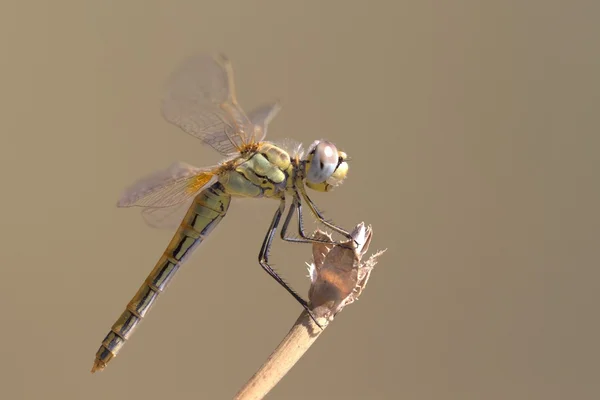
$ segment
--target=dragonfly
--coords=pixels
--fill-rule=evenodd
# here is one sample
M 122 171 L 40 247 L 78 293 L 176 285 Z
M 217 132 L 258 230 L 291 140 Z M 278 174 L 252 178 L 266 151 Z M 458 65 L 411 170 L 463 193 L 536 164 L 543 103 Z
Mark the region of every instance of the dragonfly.
M 192 56 L 182 62 L 168 78 L 161 104 L 162 116 L 170 123 L 210 146 L 224 157 L 219 164 L 201 168 L 178 162 L 138 180 L 125 190 L 117 203 L 117 207 L 139 207 L 147 224 L 154 227 L 177 227 L 174 236 L 152 270 L 104 339 L 95 357 L 92 372 L 102 371 L 119 352 L 180 268 L 196 248 L 214 229 L 227 213 L 232 198 L 265 198 L 280 201 L 258 254 L 259 263 L 268 274 L 283 287 L 312 315 L 309 304 L 290 287 L 273 269 L 269 263 L 269 252 L 277 229 L 285 213 L 286 199 L 290 198 L 290 206 L 280 231 L 281 238 L 288 242 L 311 243 L 324 241 L 306 235 L 303 225 L 303 203 L 319 222 L 345 237 L 352 238 L 348 232 L 324 217 L 307 193 L 307 188 L 320 192 L 328 192 L 343 182 L 348 172 L 348 156 L 328 140 L 315 140 L 306 150 L 299 144 L 289 140 L 280 145 L 265 140 L 269 124 L 282 108 L 278 100 L 267 103 L 246 114 L 237 101 L 232 64 L 225 55 L 200 53 Z M 289 224 L 295 216 L 297 220 L 297 235 L 288 235 Z

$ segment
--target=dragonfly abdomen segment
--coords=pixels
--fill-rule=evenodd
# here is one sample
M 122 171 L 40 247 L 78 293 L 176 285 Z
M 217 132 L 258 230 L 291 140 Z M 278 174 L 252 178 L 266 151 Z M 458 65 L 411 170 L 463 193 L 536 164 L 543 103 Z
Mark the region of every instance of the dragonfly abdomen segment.
M 154 304 L 160 293 L 164 291 L 181 265 L 192 252 L 210 233 L 218 224 L 225 215 L 229 207 L 231 196 L 225 192 L 223 187 L 220 183 L 216 183 L 199 194 L 194 201 L 166 250 L 135 295 L 128 304 L 125 310 L 114 324 L 97 352 L 92 372 L 104 369 L 109 361 L 115 357 Z

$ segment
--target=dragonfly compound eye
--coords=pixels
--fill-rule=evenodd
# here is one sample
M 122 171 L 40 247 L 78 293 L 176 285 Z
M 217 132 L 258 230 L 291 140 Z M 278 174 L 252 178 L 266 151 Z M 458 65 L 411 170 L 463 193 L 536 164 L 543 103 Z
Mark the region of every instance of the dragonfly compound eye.
M 317 184 L 326 181 L 334 172 L 338 165 L 339 157 L 337 149 L 333 143 L 326 141 L 319 141 L 314 148 L 314 152 L 311 152 L 310 164 L 306 176 L 308 183 Z

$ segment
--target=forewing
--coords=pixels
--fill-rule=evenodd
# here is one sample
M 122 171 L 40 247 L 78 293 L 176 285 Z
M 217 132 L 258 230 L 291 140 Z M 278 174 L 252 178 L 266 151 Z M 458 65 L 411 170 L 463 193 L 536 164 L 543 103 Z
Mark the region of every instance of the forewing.
M 267 134 L 268 125 L 277 114 L 278 114 L 282 107 L 279 101 L 275 101 L 271 103 L 265 104 L 251 111 L 248 115 L 248 117 L 253 125 L 256 127 L 256 132 L 260 132 L 257 138 L 256 136 L 256 141 L 260 141 L 264 140 Z
M 229 61 L 225 56 L 214 56 L 207 54 L 198 54 L 187 59 L 174 71 L 167 83 L 161 106 L 164 118 L 184 131 L 208 144 L 225 156 L 239 151 L 241 146 L 248 143 L 253 130 L 251 122 L 237 103 L 233 75 L 233 70 Z
M 216 167 L 202 168 L 198 168 L 182 162 L 177 162 L 165 169 L 153 173 L 139 180 L 125 190 L 117 204 L 118 207 L 131 207 L 135 206 L 144 207 L 169 207 L 183 202 L 192 198 L 205 187 L 215 182 L 217 178 L 213 172 Z

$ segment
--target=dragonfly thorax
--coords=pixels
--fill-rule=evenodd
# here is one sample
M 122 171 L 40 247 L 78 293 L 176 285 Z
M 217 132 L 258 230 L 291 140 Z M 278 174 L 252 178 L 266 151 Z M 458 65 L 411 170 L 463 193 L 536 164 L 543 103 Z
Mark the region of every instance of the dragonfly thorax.
M 232 161 L 219 175 L 219 180 L 223 185 L 227 193 L 240 197 L 258 197 L 281 198 L 290 184 L 295 169 L 287 152 L 271 143 L 265 142 L 259 144 L 256 150 Z

